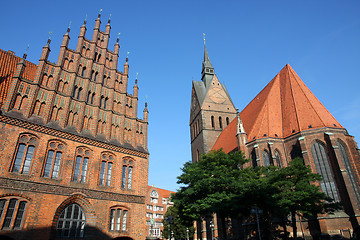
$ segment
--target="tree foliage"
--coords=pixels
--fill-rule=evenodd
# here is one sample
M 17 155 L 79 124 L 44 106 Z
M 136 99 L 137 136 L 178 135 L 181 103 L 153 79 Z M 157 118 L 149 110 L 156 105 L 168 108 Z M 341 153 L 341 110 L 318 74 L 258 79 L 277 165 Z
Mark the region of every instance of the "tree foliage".
M 227 154 L 220 150 L 204 154 L 199 161 L 194 163 L 190 162 L 185 163 L 182 169 L 183 173 L 178 178 L 178 183 L 183 185 L 173 199 L 181 217 L 186 219 L 199 220 L 203 217 L 210 216 L 214 213 L 223 218 L 227 217 L 236 218 L 243 216 L 248 217 L 251 213 L 251 209 L 255 207 L 263 210 L 263 218 L 269 222 L 275 216 L 280 216 L 284 219 L 291 215 L 294 231 L 296 233 L 295 214 L 315 214 L 333 211 L 339 207 L 321 191 L 319 187 L 313 184 L 321 179 L 320 175 L 312 173 L 309 167 L 304 165 L 302 158 L 297 158 L 291 161 L 288 167 L 280 168 L 272 166 L 265 167 L 243 168 L 244 163 L 248 161 L 241 152 L 236 152 Z

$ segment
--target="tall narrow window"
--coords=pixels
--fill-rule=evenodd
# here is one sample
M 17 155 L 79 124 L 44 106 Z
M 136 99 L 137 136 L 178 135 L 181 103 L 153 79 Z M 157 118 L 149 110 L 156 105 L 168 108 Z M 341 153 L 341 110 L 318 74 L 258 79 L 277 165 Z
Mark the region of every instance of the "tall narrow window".
M 321 144 L 317 142 L 315 143 L 314 143 L 311 149 L 315 164 L 317 172 L 321 175 L 322 179 L 320 182 L 320 186 L 323 192 L 329 197 L 339 203 L 340 199 L 334 178 L 328 157 L 326 153 L 326 151 L 325 147 Z
M 85 77 L 86 69 L 85 65 L 82 69 L 81 76 L 84 77 Z
M 110 186 L 111 184 L 111 180 L 113 163 L 110 161 L 113 161 L 114 157 L 113 156 L 106 153 L 102 155 L 102 159 L 100 171 L 100 176 L 99 185 L 103 185 Z
M 124 209 L 116 208 L 112 208 L 114 209 L 110 209 L 110 222 L 109 220 L 110 225 L 109 227 L 110 231 L 126 231 L 127 229 L 127 219 L 128 211 Z
M 78 148 L 77 151 L 76 156 L 74 169 L 73 176 L 73 181 L 78 182 L 84 183 L 86 182 L 88 166 L 89 159 L 90 155 L 90 151 L 82 148 Z
M 24 215 L 27 203 L 27 201 L 15 198 L 2 198 L 4 199 L 0 199 L 0 225 L 1 229 L 5 230 L 8 229 L 21 229 L 24 221 Z
M 85 214 L 83 210 L 79 205 L 75 204 L 71 204 L 63 210 L 58 219 L 56 230 L 57 230 L 56 233 L 57 237 L 68 238 L 80 238 L 84 237 L 84 232 L 86 221 L 86 219 Z
M 263 165 L 265 166 L 269 166 L 270 165 L 270 161 L 269 154 L 265 149 L 262 154 L 263 161 Z
M 281 162 L 281 156 L 278 150 L 277 149 L 274 151 L 274 155 L 276 163 L 278 167 L 282 167 Z
M 345 144 L 338 140 L 337 142 L 339 147 L 340 152 L 343 164 L 344 164 L 346 171 L 348 174 L 351 185 L 353 189 L 359 206 L 360 206 L 360 192 L 358 184 L 357 185 L 353 169 L 351 166 L 346 149 Z
M 76 86 L 74 86 L 72 97 L 75 98 L 76 96 L 78 87 Z
M 44 166 L 43 176 L 46 177 L 56 179 L 59 177 L 60 165 L 61 164 L 62 152 L 64 148 L 64 145 L 60 143 L 56 142 L 51 142 L 48 147 L 48 151 L 46 159 L 45 168 Z
M 226 117 L 226 124 L 229 125 L 229 117 Z
M 122 181 L 121 188 L 124 189 L 132 189 L 133 168 L 133 160 L 127 158 L 123 160 L 122 177 Z
M 215 116 L 211 116 L 211 125 L 213 129 L 215 128 L 214 117 Z
M 21 135 L 19 141 L 16 151 L 15 158 L 12 165 L 11 172 L 15 172 L 25 174 L 29 174 L 32 160 L 34 154 L 36 141 L 36 138 L 30 135 Z
M 222 119 L 220 115 L 219 120 L 219 126 L 221 130 L 223 128 L 222 123 Z

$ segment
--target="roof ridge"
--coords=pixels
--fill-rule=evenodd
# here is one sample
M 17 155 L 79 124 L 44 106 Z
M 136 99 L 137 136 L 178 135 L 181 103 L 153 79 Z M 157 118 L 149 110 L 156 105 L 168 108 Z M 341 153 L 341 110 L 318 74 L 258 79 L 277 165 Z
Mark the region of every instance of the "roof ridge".
M 300 132 L 301 127 L 299 121 L 299 117 L 296 101 L 295 101 L 293 85 L 291 81 L 289 72 L 292 70 L 289 70 L 292 69 L 290 65 L 288 64 L 284 67 L 286 67 L 286 73 L 288 74 L 288 78 L 285 79 L 285 81 L 288 79 L 290 86 L 291 93 L 292 99 L 292 101 L 294 105 L 294 109 L 296 117 L 297 126 Z M 290 69 L 288 68 L 290 67 Z M 284 120 L 283 118 L 282 120 Z

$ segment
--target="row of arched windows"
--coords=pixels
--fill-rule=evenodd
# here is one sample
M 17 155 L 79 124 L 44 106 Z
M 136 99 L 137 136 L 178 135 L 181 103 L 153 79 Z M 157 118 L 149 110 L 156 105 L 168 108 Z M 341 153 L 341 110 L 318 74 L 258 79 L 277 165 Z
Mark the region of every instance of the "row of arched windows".
M 56 224 L 56 236 L 62 238 L 81 238 L 85 237 L 86 213 L 80 205 L 76 203 L 71 203 L 63 209 L 58 217 Z M 19 230 L 24 226 L 26 209 L 29 204 L 29 200 L 18 196 L 8 196 L 0 198 L 0 229 L 5 230 Z M 115 206 L 110 208 L 109 215 L 109 231 L 120 231 L 124 232 L 127 231 L 129 210 L 127 208 Z
M 12 163 L 10 169 L 11 172 L 29 175 L 34 157 L 36 147 L 39 141 L 36 137 L 30 134 L 22 134 L 19 138 Z M 41 173 L 41 176 L 46 178 L 59 179 L 60 172 L 63 154 L 65 151 L 65 144 L 55 140 L 48 143 L 45 159 Z M 72 174 L 72 178 L 71 180 L 75 182 L 86 183 L 87 179 L 89 162 L 91 158 L 91 151 L 84 147 L 77 147 L 75 154 L 75 159 Z M 115 156 L 109 153 L 103 153 L 101 156 L 99 179 L 99 185 L 111 186 L 111 180 Z M 128 157 L 123 159 L 122 165 L 123 174 L 122 172 L 121 189 L 132 189 L 132 180 L 134 160 Z
M 311 154 L 314 161 L 316 172 L 321 175 L 322 180 L 319 181 L 321 190 L 329 197 L 337 202 L 341 201 L 340 200 L 340 196 L 337 187 L 334 175 L 334 171 L 327 153 L 326 145 L 319 141 L 317 141 L 312 144 L 311 149 Z M 356 199 L 360 204 L 360 191 L 355 178 L 349 159 L 346 149 L 346 145 L 341 141 L 337 139 L 337 142 L 342 162 L 348 174 L 351 186 L 355 193 Z M 270 155 L 267 149 L 264 149 L 261 154 L 263 166 L 275 165 L 281 167 L 281 157 L 280 152 L 276 149 L 272 157 Z M 260 160 L 256 155 L 255 148 L 251 153 L 252 163 L 254 167 L 259 166 L 260 164 Z
M 223 129 L 223 121 L 221 116 L 219 116 L 218 119 L 219 129 Z M 215 117 L 213 116 L 211 116 L 211 128 L 214 129 L 216 128 L 215 123 Z M 229 117 L 226 117 L 226 126 L 229 125 Z

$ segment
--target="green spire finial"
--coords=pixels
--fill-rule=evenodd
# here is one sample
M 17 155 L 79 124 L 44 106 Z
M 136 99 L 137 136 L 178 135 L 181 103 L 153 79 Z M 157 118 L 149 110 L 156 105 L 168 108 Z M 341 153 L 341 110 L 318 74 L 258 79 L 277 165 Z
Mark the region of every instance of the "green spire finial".
M 136 79 L 138 79 L 138 75 L 139 73 L 137 71 L 136 75 Z
M 206 43 L 205 32 L 204 34 L 203 32 L 203 36 L 204 46 Z
M 128 58 L 128 57 L 130 53 L 128 50 L 126 58 Z
M 72 21 L 70 21 L 68 27 L 69 30 L 71 27 Z

